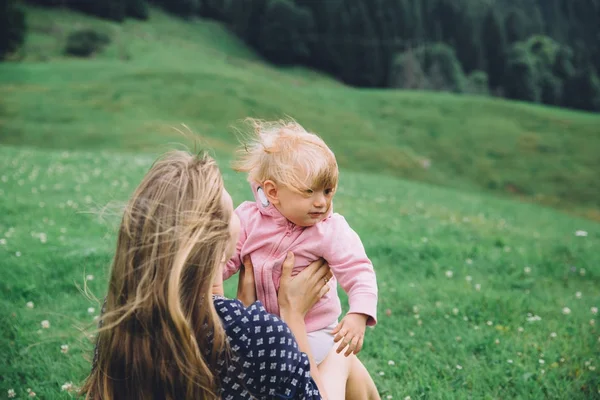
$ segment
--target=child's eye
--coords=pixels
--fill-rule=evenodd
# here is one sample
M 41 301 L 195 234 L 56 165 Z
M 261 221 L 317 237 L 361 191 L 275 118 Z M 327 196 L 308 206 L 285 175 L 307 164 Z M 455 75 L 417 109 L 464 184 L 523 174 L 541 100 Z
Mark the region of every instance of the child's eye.
M 305 189 L 305 193 L 309 194 L 313 194 L 314 193 L 312 189 L 307 189 L 306 191 Z
M 328 188 L 324 190 L 325 194 L 325 195 L 329 195 L 333 193 L 333 189 L 332 188 Z

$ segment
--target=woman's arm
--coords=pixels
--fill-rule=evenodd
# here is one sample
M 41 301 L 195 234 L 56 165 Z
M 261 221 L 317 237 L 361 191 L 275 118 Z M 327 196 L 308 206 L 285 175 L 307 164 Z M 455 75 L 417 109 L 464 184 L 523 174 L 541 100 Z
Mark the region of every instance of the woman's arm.
M 281 317 L 288 326 L 294 335 L 301 351 L 307 354 L 310 363 L 311 375 L 324 399 L 328 399 L 324 387 L 318 368 L 311 351 L 304 321 L 305 315 L 320 298 L 330 290 L 327 281 L 332 278 L 332 273 L 324 261 L 320 260 L 312 263 L 293 279 L 291 275 L 294 264 L 294 254 L 289 252 L 283 264 L 278 299 Z M 325 264 L 326 268 L 322 268 Z

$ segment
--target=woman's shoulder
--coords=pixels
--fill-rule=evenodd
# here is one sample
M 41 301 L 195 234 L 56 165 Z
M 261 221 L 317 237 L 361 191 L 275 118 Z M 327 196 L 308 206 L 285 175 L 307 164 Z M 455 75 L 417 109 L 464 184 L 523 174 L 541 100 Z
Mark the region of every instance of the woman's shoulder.
M 238 299 L 230 299 L 220 296 L 212 296 L 216 310 L 222 320 L 226 331 L 231 332 L 254 345 L 264 345 L 271 348 L 278 348 L 282 345 L 286 347 L 297 349 L 297 344 L 293 337 L 292 333 L 286 323 L 276 316 L 267 312 L 262 303 L 257 301 L 246 307 Z

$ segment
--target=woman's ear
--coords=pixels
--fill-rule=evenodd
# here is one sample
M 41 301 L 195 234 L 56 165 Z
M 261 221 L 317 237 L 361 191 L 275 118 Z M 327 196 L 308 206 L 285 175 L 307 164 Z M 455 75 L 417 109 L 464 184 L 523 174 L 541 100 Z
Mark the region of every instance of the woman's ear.
M 264 193 L 267 198 L 271 204 L 279 204 L 278 192 L 278 188 L 276 183 L 271 180 L 266 180 L 262 185 Z

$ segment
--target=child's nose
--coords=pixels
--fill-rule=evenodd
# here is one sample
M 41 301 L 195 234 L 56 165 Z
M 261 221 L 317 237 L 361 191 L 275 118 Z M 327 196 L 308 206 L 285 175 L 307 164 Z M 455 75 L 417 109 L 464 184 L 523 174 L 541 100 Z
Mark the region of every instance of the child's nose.
M 317 195 L 315 198 L 314 202 L 314 206 L 317 207 L 323 207 L 325 204 L 326 203 L 324 195 Z

